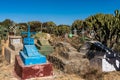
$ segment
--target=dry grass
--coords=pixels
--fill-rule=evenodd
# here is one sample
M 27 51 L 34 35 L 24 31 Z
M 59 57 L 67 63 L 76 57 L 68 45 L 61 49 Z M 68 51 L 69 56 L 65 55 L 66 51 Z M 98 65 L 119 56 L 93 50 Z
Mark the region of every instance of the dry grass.
M 99 70 L 101 69 L 94 67 L 88 67 L 87 70 L 88 70 L 84 75 L 80 75 L 86 80 L 102 80 L 103 75 L 102 71 Z
M 4 58 L 4 57 L 0 55 L 0 80 L 20 80 L 15 76 L 14 69 L 14 63 L 12 64 L 8 64 L 8 63 Z M 55 68 L 53 68 L 53 71 L 54 75 L 53 76 L 45 77 L 40 78 L 42 77 L 39 78 L 38 76 L 38 78 L 28 79 L 26 80 L 83 80 L 81 77 L 73 74 L 70 75 L 63 72 Z
M 115 71 L 108 73 L 104 73 L 103 76 L 103 80 L 120 80 L 120 71 Z
M 87 67 L 86 70 L 88 71 L 84 71 L 87 73 L 83 74 L 79 74 L 77 75 L 70 73 L 72 74 L 68 74 L 61 71 L 55 68 L 54 69 L 54 75 L 49 77 L 40 78 L 28 79 L 29 80 L 120 80 L 120 73 L 119 71 L 107 73 L 103 73 L 94 67 L 94 68 Z M 2 55 L 1 57 L 0 55 L 0 80 L 18 80 L 14 75 L 13 71 L 14 67 L 14 64 L 8 64 Z

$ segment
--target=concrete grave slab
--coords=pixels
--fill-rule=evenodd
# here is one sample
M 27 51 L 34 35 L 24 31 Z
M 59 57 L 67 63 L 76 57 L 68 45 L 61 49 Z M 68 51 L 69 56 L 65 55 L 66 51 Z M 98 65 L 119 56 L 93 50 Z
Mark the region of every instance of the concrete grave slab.
M 52 53 L 54 51 L 54 47 L 50 45 L 48 40 L 44 39 L 38 39 L 36 45 L 35 43 L 36 47 L 40 50 L 38 51 L 44 55 L 47 55 Z
M 46 45 L 50 45 L 48 41 L 49 40 L 44 39 L 41 39 L 37 40 L 38 44 L 42 45 L 42 46 Z
M 15 71 L 18 76 L 22 79 L 26 79 L 39 77 L 52 76 L 53 75 L 52 64 L 48 62 L 44 64 L 40 64 L 34 65 L 25 66 L 23 62 L 20 57 L 21 56 L 16 55 L 18 56 L 15 56 Z
M 23 48 L 22 39 L 21 41 L 21 36 L 9 36 L 9 41 L 8 39 L 9 44 L 8 42 L 9 45 L 4 47 L 4 54 L 5 58 L 9 63 L 13 63 L 15 59 L 15 55 L 18 55 L 20 50 Z
M 5 51 L 5 55 L 4 55 L 6 60 L 10 63 L 13 63 L 15 59 L 15 55 L 18 55 L 20 53 L 18 51 L 14 51 L 9 48 L 10 47 L 5 47 L 4 51 L 5 49 L 4 53 Z
M 14 50 L 19 50 L 23 48 L 21 37 L 22 36 L 9 36 L 9 47 Z M 19 46 L 18 47 L 18 45 L 19 45 Z

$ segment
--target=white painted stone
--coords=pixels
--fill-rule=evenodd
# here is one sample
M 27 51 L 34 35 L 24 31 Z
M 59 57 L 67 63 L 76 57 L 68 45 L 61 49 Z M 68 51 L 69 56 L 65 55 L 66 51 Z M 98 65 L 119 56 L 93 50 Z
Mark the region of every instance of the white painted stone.
M 21 44 L 20 39 L 13 39 L 13 44 L 20 44 L 20 42 Z
M 116 61 L 116 66 L 119 67 L 120 62 L 117 60 Z
M 110 59 L 110 64 L 106 59 L 102 59 L 102 71 L 106 72 L 115 71 L 116 71 L 115 67 L 114 66 L 115 64 L 118 68 L 120 63 L 120 62 L 114 58 L 112 59 Z

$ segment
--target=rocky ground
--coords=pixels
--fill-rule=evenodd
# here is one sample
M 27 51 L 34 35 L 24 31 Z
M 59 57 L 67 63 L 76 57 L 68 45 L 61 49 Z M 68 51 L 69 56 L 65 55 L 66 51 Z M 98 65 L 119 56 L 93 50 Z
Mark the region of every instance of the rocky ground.
M 93 75 L 93 73 L 89 74 L 88 75 L 86 74 L 87 75 L 86 78 L 87 79 L 84 79 L 81 77 L 77 75 L 73 74 L 68 74 L 61 71 L 55 68 L 54 69 L 54 75 L 53 76 L 40 78 L 26 79 L 29 80 L 120 80 L 120 72 L 119 71 L 107 73 L 98 74 L 103 76 L 99 79 L 95 79 L 97 78 L 94 79 L 94 77 L 94 76 L 98 76 L 99 75 Z M 21 79 L 17 78 L 14 72 L 14 64 L 8 64 L 4 58 L 5 57 L 0 56 L 0 80 L 19 80 Z
M 16 75 L 14 71 L 14 64 L 8 64 L 8 62 L 3 58 L 5 57 L 0 56 L 0 80 L 20 80 Z M 81 77 L 73 74 L 68 75 L 70 74 L 66 74 L 59 70 L 54 68 L 54 75 L 53 76 L 40 78 L 28 79 L 26 80 L 83 80 Z
M 59 70 L 54 67 L 53 66 L 53 71 L 54 75 L 52 76 L 39 78 L 27 79 L 28 80 L 120 80 L 120 72 L 118 71 L 114 72 L 104 73 L 97 71 L 93 70 L 88 67 L 89 70 L 90 71 L 82 76 L 79 74 L 71 74 L 73 73 L 69 74 L 65 73 Z M 13 64 L 9 64 L 4 58 L 4 57 L 0 55 L 0 80 L 20 80 L 16 75 L 14 71 L 14 62 Z M 79 44 L 74 41 L 75 40 L 77 39 L 70 40 L 68 39 L 64 40 L 61 41 L 68 41 L 73 46 L 76 48 L 77 48 L 79 47 L 75 45 L 77 44 L 77 45 Z M 59 38 L 55 39 L 51 42 L 55 42 L 54 43 L 53 45 L 62 38 L 59 39 Z
M 120 71 L 116 72 L 104 73 L 103 80 L 120 80 Z

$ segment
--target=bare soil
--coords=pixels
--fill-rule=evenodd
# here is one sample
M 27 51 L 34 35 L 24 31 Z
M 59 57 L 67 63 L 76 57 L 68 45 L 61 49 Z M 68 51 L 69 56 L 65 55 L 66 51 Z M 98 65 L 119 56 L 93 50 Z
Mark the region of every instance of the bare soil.
M 85 74 L 88 75 L 86 79 L 83 79 L 82 77 L 75 74 L 68 74 L 61 71 L 53 67 L 54 69 L 54 75 L 49 77 L 41 77 L 43 78 L 39 77 L 41 78 L 37 77 L 39 78 L 27 79 L 28 80 L 99 80 L 101 79 L 93 79 L 95 78 L 91 79 L 91 78 L 96 75 L 91 74 L 93 73 L 89 74 Z M 8 61 L 7 63 L 3 56 L 0 56 L 0 80 L 21 80 L 17 78 L 14 72 L 14 64 L 8 64 Z M 102 75 L 101 80 L 116 80 L 120 80 L 120 72 L 118 71 L 114 71 L 116 72 L 102 73 L 103 77 Z
M 65 73 L 58 69 L 56 69 L 53 65 L 53 71 L 54 75 L 53 76 L 45 77 L 41 77 L 30 79 L 26 79 L 29 80 L 120 80 L 120 71 L 111 72 L 107 73 L 103 73 L 95 70 L 92 70 L 92 69 L 88 67 L 87 70 L 88 68 L 89 72 L 81 76 L 80 74 L 76 74 L 70 73 L 72 74 Z M 16 75 L 14 71 L 14 63 L 10 64 L 5 60 L 3 56 L 0 55 L 0 80 L 20 80 Z M 62 38 L 56 38 L 58 39 L 53 39 L 52 43 L 53 42 L 54 42 L 53 44 L 54 46 L 57 42 L 57 41 L 61 40 L 59 41 L 66 41 L 70 43 L 71 43 L 71 45 L 75 47 L 76 48 L 77 48 L 79 47 L 75 45 L 78 45 L 78 42 L 77 44 L 75 40 L 77 39 L 69 40 L 67 40 L 66 38 L 66 40 Z M 83 62 L 82 64 L 84 64 Z
M 0 80 L 20 80 L 16 75 L 14 71 L 14 63 L 10 64 L 5 60 L 3 56 L 0 55 Z M 42 77 L 38 78 L 40 77 L 36 78 L 28 79 L 26 80 L 85 80 L 81 78 L 81 77 L 74 74 L 70 74 L 70 75 L 63 72 L 53 67 L 53 71 L 54 75 L 52 76 L 46 77 Z

